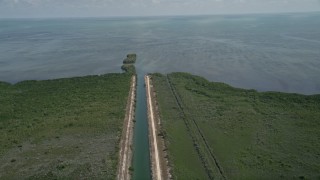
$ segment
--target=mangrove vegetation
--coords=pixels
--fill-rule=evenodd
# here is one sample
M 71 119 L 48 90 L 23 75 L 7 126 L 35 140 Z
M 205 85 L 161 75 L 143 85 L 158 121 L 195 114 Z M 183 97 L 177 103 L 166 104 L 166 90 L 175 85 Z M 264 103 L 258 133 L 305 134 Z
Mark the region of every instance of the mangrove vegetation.
M 185 73 L 173 73 L 168 75 L 152 74 L 152 78 L 156 90 L 159 110 L 162 121 L 162 134 L 165 138 L 171 167 L 173 172 L 174 179 L 297 179 L 320 179 L 320 95 L 304 95 L 275 92 L 258 92 L 254 90 L 247 90 L 232 87 L 223 83 L 210 82 L 203 78 Z

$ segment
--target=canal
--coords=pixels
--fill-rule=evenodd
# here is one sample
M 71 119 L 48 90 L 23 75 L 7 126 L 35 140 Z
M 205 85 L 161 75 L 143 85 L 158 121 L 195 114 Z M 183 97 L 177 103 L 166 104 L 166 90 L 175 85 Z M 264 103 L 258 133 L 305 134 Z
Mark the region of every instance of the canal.
M 144 78 L 145 73 L 137 69 L 137 88 L 136 105 L 135 120 L 136 120 L 134 128 L 134 135 L 133 146 L 134 150 L 133 155 L 133 170 L 134 168 L 132 179 L 135 180 L 151 180 L 150 158 L 149 145 L 148 127 L 147 114 L 147 109 L 146 92 Z

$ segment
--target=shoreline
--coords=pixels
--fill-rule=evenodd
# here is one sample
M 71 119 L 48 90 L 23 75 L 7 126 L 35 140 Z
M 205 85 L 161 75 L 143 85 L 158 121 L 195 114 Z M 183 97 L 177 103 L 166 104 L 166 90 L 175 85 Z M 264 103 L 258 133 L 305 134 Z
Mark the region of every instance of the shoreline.
M 119 160 L 118 168 L 117 173 L 117 179 L 120 180 L 127 180 L 131 179 L 131 173 L 130 168 L 132 164 L 132 157 L 133 153 L 132 149 L 133 137 L 133 132 L 134 122 L 133 122 L 135 114 L 135 109 L 136 87 L 136 77 L 137 76 L 133 75 L 127 103 L 126 112 L 123 128 L 122 135 L 120 143 Z

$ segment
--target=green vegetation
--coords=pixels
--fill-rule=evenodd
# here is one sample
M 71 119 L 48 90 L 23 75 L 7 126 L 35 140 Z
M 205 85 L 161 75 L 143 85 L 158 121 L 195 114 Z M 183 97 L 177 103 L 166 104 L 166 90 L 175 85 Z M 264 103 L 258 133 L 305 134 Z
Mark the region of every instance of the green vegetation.
M 134 64 L 136 61 L 136 54 L 128 54 L 126 59 L 123 62 L 123 66 L 122 64 L 121 69 L 125 72 L 132 74 L 136 74 L 136 70 Z
M 163 133 L 167 143 L 169 158 L 173 171 L 174 179 L 282 179 L 320 179 L 320 95 L 307 96 L 303 95 L 274 92 L 258 92 L 254 90 L 247 90 L 234 88 L 222 83 L 212 83 L 200 77 L 184 73 L 174 73 L 167 76 L 153 73 L 152 78 L 155 86 L 160 114 L 163 124 Z
M 130 64 L 123 64 L 121 67 L 122 70 L 127 73 L 132 74 L 136 74 L 136 70 L 134 65 Z
M 0 179 L 97 179 L 115 179 L 118 160 L 118 145 L 121 134 L 128 94 L 130 86 L 131 75 L 127 73 L 122 74 L 109 74 L 98 76 L 91 76 L 61 79 L 40 81 L 25 81 L 12 85 L 0 81 Z
M 123 60 L 123 64 L 134 64 L 136 61 L 136 56 L 137 58 L 136 54 L 128 54 L 126 59 Z

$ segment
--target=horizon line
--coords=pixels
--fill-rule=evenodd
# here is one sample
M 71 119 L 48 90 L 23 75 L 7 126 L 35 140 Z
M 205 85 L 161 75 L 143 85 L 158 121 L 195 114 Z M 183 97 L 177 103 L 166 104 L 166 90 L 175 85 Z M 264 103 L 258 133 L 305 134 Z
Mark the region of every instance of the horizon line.
M 0 20 L 15 19 L 92 19 L 90 18 L 99 19 L 110 19 L 131 18 L 152 18 L 173 17 L 188 17 L 215 16 L 235 16 L 240 15 L 238 16 L 253 15 L 282 15 L 303 14 L 313 14 L 320 13 L 320 11 L 290 11 L 286 12 L 260 12 L 262 13 L 256 12 L 236 13 L 226 13 L 206 14 L 175 14 L 169 15 L 171 14 L 165 15 L 166 14 L 152 15 L 124 15 L 104 16 L 57 16 L 37 17 L 0 17 Z

